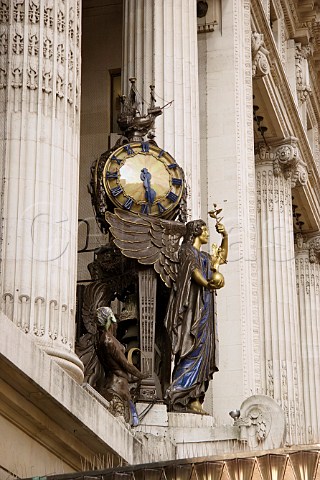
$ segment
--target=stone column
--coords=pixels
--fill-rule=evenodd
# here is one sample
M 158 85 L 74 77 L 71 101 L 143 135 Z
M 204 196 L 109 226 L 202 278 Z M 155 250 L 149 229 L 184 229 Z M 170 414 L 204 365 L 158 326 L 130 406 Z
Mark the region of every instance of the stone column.
M 299 322 L 296 291 L 292 210 L 292 185 L 305 184 L 307 179 L 305 166 L 300 158 L 296 139 L 291 138 L 269 150 L 262 144 L 256 158 L 257 212 L 258 277 L 258 289 L 260 320 L 261 384 L 262 393 L 271 396 L 284 410 L 287 423 L 287 440 L 291 443 L 304 443 L 304 426 L 302 392 L 302 372 Z
M 296 273 L 299 315 L 301 334 L 301 348 L 304 392 L 305 416 L 305 421 L 307 434 L 306 443 L 314 443 L 319 441 L 319 430 L 320 414 L 319 410 L 320 386 L 320 330 L 319 326 L 320 314 L 320 300 L 319 289 L 320 267 L 320 237 L 313 238 L 304 240 L 301 234 L 296 234 Z
M 126 27 L 124 31 L 123 64 L 122 76 L 124 93 L 128 91 L 129 77 L 137 77 L 137 89 L 144 103 L 141 107 L 145 114 L 150 94 L 149 85 L 155 85 L 156 101 L 157 105 L 164 106 L 163 115 L 156 120 L 156 140 L 158 144 L 172 155 L 184 170 L 188 187 L 188 213 L 190 218 L 199 218 L 200 214 L 199 122 L 197 32 L 196 0 L 124 0 L 124 23 Z
M 0 130 L 3 171 L 2 199 L 1 292 L 1 307 L 8 317 L 25 333 L 33 336 L 36 342 L 79 382 L 82 378 L 82 364 L 74 353 L 76 266 L 79 147 L 79 109 L 81 0 L 2 0 L 0 6 L 0 69 L 1 75 L 0 96 L 1 114 L 0 125 L 3 121 L 6 127 Z

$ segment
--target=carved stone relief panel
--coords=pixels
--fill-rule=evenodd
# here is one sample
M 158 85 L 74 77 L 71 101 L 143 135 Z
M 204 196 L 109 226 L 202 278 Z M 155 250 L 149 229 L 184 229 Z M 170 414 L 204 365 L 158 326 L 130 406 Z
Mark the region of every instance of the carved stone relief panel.
M 299 43 L 297 43 L 296 46 L 295 62 L 296 70 L 296 82 L 298 98 L 300 105 L 305 102 L 308 97 L 311 93 L 311 89 L 309 81 L 309 73 L 308 58 L 310 55 L 312 50 L 310 45 L 303 46 Z

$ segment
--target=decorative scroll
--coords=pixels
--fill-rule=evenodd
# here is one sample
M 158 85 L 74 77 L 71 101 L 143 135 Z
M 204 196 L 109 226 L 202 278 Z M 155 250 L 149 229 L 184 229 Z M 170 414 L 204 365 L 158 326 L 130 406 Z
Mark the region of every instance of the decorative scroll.
M 268 59 L 269 51 L 265 48 L 264 41 L 264 35 L 257 32 L 253 32 L 251 37 L 252 53 L 252 77 L 261 77 L 270 74 L 270 67 Z

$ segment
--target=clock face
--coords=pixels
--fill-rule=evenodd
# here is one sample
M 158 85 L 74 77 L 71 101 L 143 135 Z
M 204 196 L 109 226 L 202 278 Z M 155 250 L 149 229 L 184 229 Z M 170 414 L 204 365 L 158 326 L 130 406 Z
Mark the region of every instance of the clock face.
M 120 147 L 109 156 L 104 166 L 103 177 L 104 186 L 109 198 L 115 206 L 129 210 L 135 213 L 140 213 L 155 216 L 164 216 L 175 208 L 180 202 L 184 188 L 183 173 L 181 169 L 170 155 L 156 146 L 147 142 L 134 142 Z

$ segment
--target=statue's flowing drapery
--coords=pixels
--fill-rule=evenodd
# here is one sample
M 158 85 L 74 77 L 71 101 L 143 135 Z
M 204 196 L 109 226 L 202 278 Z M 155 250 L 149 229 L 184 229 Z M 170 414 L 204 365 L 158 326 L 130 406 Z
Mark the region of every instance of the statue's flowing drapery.
M 210 257 L 206 252 L 201 252 L 189 244 L 182 244 L 180 251 L 180 264 L 176 287 L 171 294 L 167 315 L 165 321 L 166 327 L 171 338 L 173 353 L 176 357 L 175 366 L 173 373 L 172 382 L 166 393 L 166 397 L 174 410 L 184 411 L 190 401 L 198 398 L 202 402 L 209 383 L 212 378 L 214 372 L 218 370 L 218 344 L 217 331 L 214 313 L 214 293 L 196 283 L 192 278 L 193 270 L 198 269 L 206 279 L 211 278 L 210 263 Z

